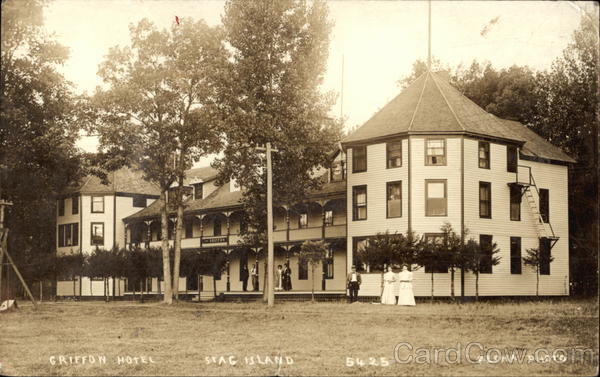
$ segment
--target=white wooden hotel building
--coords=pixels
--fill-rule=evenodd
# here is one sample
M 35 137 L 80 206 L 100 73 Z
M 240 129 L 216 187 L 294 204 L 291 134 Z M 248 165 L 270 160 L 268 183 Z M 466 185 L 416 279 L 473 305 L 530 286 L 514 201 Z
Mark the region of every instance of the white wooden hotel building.
M 521 259 L 527 248 L 540 247 L 544 256 L 553 255 L 554 261 L 543 266 L 540 278 L 540 295 L 569 295 L 568 246 L 568 164 L 574 161 L 564 153 L 518 122 L 500 119 L 486 112 L 450 85 L 443 72 L 426 72 L 342 142 L 342 150 L 335 155 L 334 167 L 323 175 L 324 187 L 293 207 L 275 205 L 274 222 L 275 226 L 276 264 L 288 263 L 292 271 L 292 293 L 310 291 L 312 283 L 307 267 L 299 264 L 295 252 L 304 240 L 324 239 L 330 246 L 329 256 L 320 269 L 315 286 L 320 293 L 345 295 L 345 277 L 353 263 L 353 256 L 369 237 L 385 231 L 404 233 L 409 230 L 435 242 L 443 222 L 449 222 L 457 232 L 469 231 L 467 238 L 472 237 L 481 243 L 496 242 L 500 251 L 501 262 L 480 275 L 479 292 L 480 296 L 510 296 L 535 295 L 535 271 L 522 265 Z M 230 256 L 226 270 L 215 282 L 217 293 L 234 294 L 241 292 L 240 263 L 250 266 L 258 261 L 261 291 L 263 287 L 264 264 L 255 247 L 241 244 L 241 190 L 232 182 L 218 188 L 215 184 L 216 172 L 210 168 L 190 170 L 186 183 L 190 193 L 185 208 L 183 248 L 201 252 L 217 248 Z M 147 192 L 112 190 L 105 194 L 105 225 L 103 247 L 108 248 L 115 244 L 160 246 L 159 203 L 147 201 L 148 207 L 140 209 L 134 207 L 134 195 L 145 194 L 148 199 L 156 198 L 157 191 L 148 184 L 140 184 Z M 79 217 L 67 218 L 59 209 L 57 249 L 61 253 L 73 251 L 73 245 L 64 247 L 64 224 L 78 222 L 81 253 L 92 249 L 94 224 L 101 220 L 92 212 L 95 195 L 83 191 L 68 193 L 79 197 Z M 181 277 L 181 291 L 208 297 L 213 295 L 213 276 Z M 379 296 L 381 289 L 381 274 L 365 272 L 359 296 Z M 428 296 L 431 292 L 430 272 L 420 269 L 415 272 L 414 288 L 416 296 Z M 435 296 L 450 295 L 450 274 L 444 270 L 435 271 Z M 474 274 L 466 273 L 463 288 L 457 278 L 456 291 L 471 296 L 475 294 Z M 58 295 L 72 295 L 73 287 L 65 282 L 59 282 Z M 152 278 L 149 292 L 160 293 L 159 278 Z M 122 280 L 118 286 L 120 294 L 129 294 L 128 285 Z M 82 289 L 80 294 L 103 295 L 102 291 L 92 292 Z

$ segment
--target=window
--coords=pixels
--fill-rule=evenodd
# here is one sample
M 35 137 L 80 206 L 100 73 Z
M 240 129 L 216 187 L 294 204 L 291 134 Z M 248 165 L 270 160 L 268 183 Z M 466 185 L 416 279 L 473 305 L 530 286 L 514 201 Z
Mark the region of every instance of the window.
M 549 221 L 549 190 L 547 189 L 539 189 L 539 203 L 540 209 L 539 207 L 541 217 L 543 222 L 548 223 Z
M 58 202 L 58 216 L 64 216 L 65 212 L 65 200 L 63 199 L 59 199 Z
M 426 180 L 426 216 L 447 216 L 447 180 Z
M 299 270 L 298 277 L 299 280 L 308 280 L 308 261 L 306 260 L 303 261 L 299 260 L 298 263 Z
M 133 203 L 133 207 L 137 207 L 144 208 L 146 207 L 146 198 L 140 195 L 134 195 L 132 199 Z
M 448 273 L 448 267 L 445 262 L 441 260 L 437 260 L 429 265 L 425 265 L 425 273 Z M 432 246 L 436 245 L 440 245 L 444 243 L 444 234 L 440 233 L 425 233 L 424 236 L 425 243 Z
M 490 168 L 490 144 L 489 142 L 479 141 L 478 156 L 479 154 L 479 168 L 483 168 L 488 169 Z
M 510 220 L 515 221 L 521 221 L 521 189 L 516 185 L 510 185 Z
M 193 185 L 193 190 L 194 190 L 193 194 L 194 196 L 194 200 L 204 199 L 203 198 L 203 183 L 197 183 Z
M 343 181 L 345 176 L 345 172 L 344 161 L 342 160 L 337 160 L 339 161 L 334 161 L 330 170 L 330 179 L 332 182 L 339 181 Z
M 367 188 L 366 184 L 361 186 L 353 186 L 353 221 L 362 220 L 367 220 Z
M 483 254 L 480 261 L 480 273 L 492 273 L 492 265 L 491 261 L 492 253 L 491 255 L 492 247 L 492 235 L 486 235 L 480 234 L 480 245 L 482 253 Z
M 547 237 L 543 237 L 539 239 L 539 256 L 540 260 L 539 275 L 550 275 L 550 266 L 551 252 L 550 241 Z
M 79 223 L 73 223 L 71 224 L 63 224 L 58 226 L 58 247 L 74 246 L 78 246 L 79 232 Z
M 363 172 L 367 170 L 367 149 L 365 145 L 360 147 L 354 147 L 352 150 L 353 173 Z
M 401 217 L 402 212 L 401 207 L 401 180 L 396 182 L 388 182 L 386 192 L 387 190 L 387 218 Z
M 92 224 L 91 222 L 91 245 L 94 246 L 103 246 L 104 244 L 104 223 L 97 222 L 93 222 Z
M 332 226 L 334 225 L 333 220 L 333 210 L 325 210 L 324 215 L 324 225 L 327 226 Z
M 300 229 L 307 228 L 308 226 L 308 215 L 306 212 L 302 212 L 299 216 L 298 226 Z
M 387 154 L 387 168 L 391 168 L 400 167 L 402 164 L 402 154 L 401 150 L 402 142 L 400 141 L 391 142 L 386 144 Z
M 72 214 L 75 215 L 79 213 L 79 197 L 77 196 L 73 197 L 72 198 Z
M 213 229 L 213 235 L 215 236 L 219 236 L 221 235 L 222 227 L 221 219 L 217 217 L 215 217 L 213 224 L 214 228 Z
M 510 237 L 510 251 L 511 265 L 510 263 L 511 274 L 521 274 L 522 270 L 521 257 L 521 237 Z
M 446 165 L 446 154 L 445 139 L 427 139 L 425 143 L 425 149 L 426 158 L 425 165 L 439 165 Z
M 91 211 L 93 213 L 104 213 L 104 196 L 92 196 L 91 198 L 92 202 Z
M 479 212 L 480 218 L 492 218 L 491 195 L 491 182 L 483 182 L 479 181 Z
M 193 238 L 193 218 L 188 218 L 184 220 L 185 232 L 185 238 Z
M 507 146 L 507 171 L 516 173 L 517 171 L 518 158 L 517 151 L 517 147 L 515 146 Z

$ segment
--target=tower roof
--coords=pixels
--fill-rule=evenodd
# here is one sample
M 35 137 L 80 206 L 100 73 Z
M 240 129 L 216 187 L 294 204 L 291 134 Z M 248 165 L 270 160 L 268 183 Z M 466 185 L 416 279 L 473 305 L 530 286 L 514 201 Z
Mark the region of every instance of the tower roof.
M 541 157 L 568 162 L 575 162 L 558 148 L 545 141 L 540 141 L 540 137 L 521 123 L 503 120 L 487 112 L 465 96 L 450 84 L 443 73 L 427 71 L 419 77 L 410 85 L 354 132 L 343 140 L 343 144 L 347 146 L 355 144 L 373 142 L 393 136 L 398 136 L 410 134 L 466 134 L 477 137 L 493 138 L 520 144 L 527 144 L 523 152 L 530 151 L 533 157 Z

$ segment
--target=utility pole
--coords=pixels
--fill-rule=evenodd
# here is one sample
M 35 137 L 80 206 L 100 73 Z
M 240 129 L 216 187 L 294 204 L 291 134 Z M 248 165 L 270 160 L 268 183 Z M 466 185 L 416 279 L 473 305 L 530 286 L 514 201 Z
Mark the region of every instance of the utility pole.
M 428 3 L 428 52 L 427 67 L 430 72 L 431 70 L 431 0 L 429 0 Z
M 8 252 L 8 233 L 9 229 L 4 227 L 4 209 L 8 206 L 12 206 L 12 202 L 5 201 L 0 199 L 0 259 L 3 265 L 4 255 L 6 255 L 9 264 L 13 269 L 20 281 L 28 296 L 33 304 L 34 308 L 37 309 L 37 305 L 35 300 L 22 276 Z M 7 279 L 7 287 L 11 283 Z
M 267 168 L 267 252 L 267 269 L 266 273 L 267 279 L 267 302 L 268 307 L 274 307 L 274 281 L 273 277 L 274 271 L 274 253 L 273 230 L 273 214 L 272 181 L 272 172 L 271 153 L 279 151 L 271 148 L 271 142 L 266 142 L 266 148 L 256 148 L 257 150 L 266 152 Z

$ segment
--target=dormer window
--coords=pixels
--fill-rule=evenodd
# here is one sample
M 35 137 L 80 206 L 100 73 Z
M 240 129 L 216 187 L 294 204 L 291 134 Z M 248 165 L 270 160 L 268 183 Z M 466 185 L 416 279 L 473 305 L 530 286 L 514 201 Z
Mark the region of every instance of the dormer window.
M 197 184 L 193 184 L 193 196 L 194 200 L 204 199 L 203 198 L 203 183 L 195 183 Z
M 426 158 L 425 165 L 432 166 L 442 166 L 446 165 L 446 148 L 445 139 L 427 139 L 425 145 L 425 152 Z
M 343 181 L 345 176 L 343 160 L 336 160 L 338 161 L 334 161 L 330 170 L 330 181 L 334 182 L 339 181 Z

